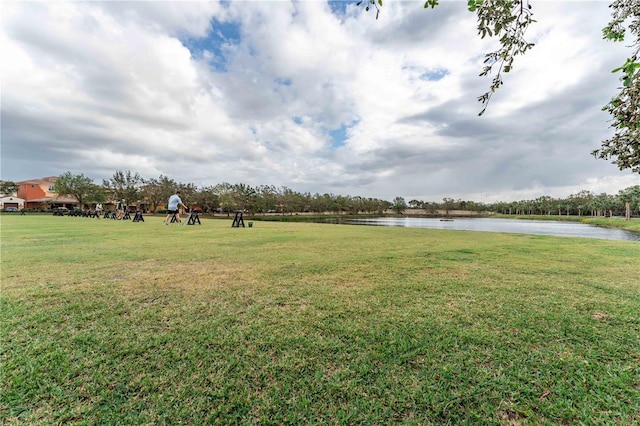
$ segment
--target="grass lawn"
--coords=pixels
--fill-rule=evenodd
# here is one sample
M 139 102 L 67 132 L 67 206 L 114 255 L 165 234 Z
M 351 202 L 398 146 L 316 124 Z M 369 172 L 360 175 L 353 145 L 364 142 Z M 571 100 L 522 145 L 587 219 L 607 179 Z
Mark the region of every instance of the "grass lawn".
M 632 218 L 628 221 L 621 217 L 606 218 L 602 217 L 582 216 L 550 215 L 494 215 L 491 217 L 498 218 L 534 220 L 543 220 L 567 222 L 577 222 L 604 227 L 622 229 L 640 233 L 640 218 Z
M 231 228 L 231 221 L 202 219 L 202 226 L 163 226 L 161 217 L 148 217 L 144 223 L 69 217 L 3 215 L 0 219 L 1 245 L 0 424 L 413 424 L 417 425 L 640 424 L 640 243 L 458 231 L 297 223 L 255 222 L 253 228 Z

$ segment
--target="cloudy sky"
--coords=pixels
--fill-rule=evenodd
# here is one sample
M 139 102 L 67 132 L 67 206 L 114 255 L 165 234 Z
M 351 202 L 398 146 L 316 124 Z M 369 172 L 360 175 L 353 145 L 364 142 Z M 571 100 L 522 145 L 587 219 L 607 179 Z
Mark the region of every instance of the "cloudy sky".
M 477 98 L 489 88 L 489 78 L 479 76 L 485 53 L 496 47 L 496 41 L 477 37 L 475 15 L 466 10 L 466 1 L 444 1 L 435 9 L 424 10 L 422 1 L 386 1 L 378 19 L 351 1 L 250 1 L 165 1 L 3 2 L 1 34 L 1 179 L 17 181 L 71 172 L 86 175 L 98 183 L 112 176 L 116 170 L 129 170 L 149 179 L 163 176 L 202 187 L 224 182 L 283 186 L 302 192 L 439 201 L 444 197 L 488 202 L 527 199 L 545 195 L 564 197 L 583 189 L 614 194 L 628 186 L 640 184 L 640 175 L 619 171 L 616 166 L 590 155 L 612 133 L 607 113 L 600 111 L 621 84 L 611 70 L 622 64 L 631 51 L 623 44 L 602 41 L 601 30 L 609 20 L 608 1 L 532 1 L 536 22 L 527 35 L 537 46 L 519 59 L 481 118 Z

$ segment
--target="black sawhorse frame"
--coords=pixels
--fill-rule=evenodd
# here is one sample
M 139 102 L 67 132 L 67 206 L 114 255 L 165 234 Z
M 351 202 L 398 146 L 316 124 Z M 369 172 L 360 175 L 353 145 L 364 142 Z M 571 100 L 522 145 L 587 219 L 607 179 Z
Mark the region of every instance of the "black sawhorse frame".
M 144 222 L 144 219 L 141 211 L 136 211 L 133 220 L 133 222 Z
M 243 217 L 243 212 L 241 211 L 236 211 L 234 219 L 232 225 L 232 227 L 245 227 Z
M 178 222 L 178 220 L 176 216 L 178 213 L 176 212 L 174 213 L 173 214 L 171 218 L 170 223 L 174 223 Z
M 201 222 L 199 218 L 199 211 L 192 211 L 189 216 L 187 223 L 187 225 L 195 225 L 196 223 L 200 225 L 201 225 Z

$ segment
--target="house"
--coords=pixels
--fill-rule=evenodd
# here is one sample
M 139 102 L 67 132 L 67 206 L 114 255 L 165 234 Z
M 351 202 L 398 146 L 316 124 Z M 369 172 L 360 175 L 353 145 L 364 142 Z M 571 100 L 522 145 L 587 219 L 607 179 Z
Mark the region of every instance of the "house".
M 79 203 L 75 198 L 63 196 L 59 196 L 55 191 L 55 182 L 57 178 L 56 176 L 42 178 L 16 182 L 18 188 L 17 197 L 24 199 L 24 208 L 37 208 L 60 207 L 64 207 L 71 208 Z
M 3 196 L 1 197 L 0 198 L 0 210 L 3 210 L 10 207 L 14 207 L 18 209 L 18 210 L 22 210 L 24 208 L 24 204 L 25 200 L 21 198 L 19 198 L 15 196 Z

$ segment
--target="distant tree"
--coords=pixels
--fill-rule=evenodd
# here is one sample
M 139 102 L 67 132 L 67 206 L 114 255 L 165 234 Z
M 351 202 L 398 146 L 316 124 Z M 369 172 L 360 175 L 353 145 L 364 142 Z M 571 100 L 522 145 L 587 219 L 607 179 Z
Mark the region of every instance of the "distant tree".
M 612 216 L 613 212 L 612 211 L 615 205 L 615 197 L 612 196 L 605 193 L 601 193 L 592 200 L 592 204 L 596 214 L 596 216 L 603 216 L 607 215 Z
M 422 202 L 422 208 L 426 210 L 427 213 L 431 215 L 435 215 L 438 209 L 438 203 L 431 201 L 426 201 Z
M 406 202 L 404 198 L 397 196 L 399 197 L 395 197 L 392 203 L 391 208 L 396 214 L 402 214 L 407 208 L 408 207 Z
M 272 185 L 262 185 L 257 188 L 258 198 L 257 210 L 264 213 L 277 211 L 277 193 L 278 191 L 276 187 Z
M 349 196 L 348 211 L 350 213 L 356 215 L 366 212 L 367 208 L 367 199 L 362 196 Z
M 368 198 L 366 202 L 366 207 L 365 211 L 370 214 L 374 214 L 374 213 L 382 215 L 390 206 L 392 204 L 388 201 L 375 198 Z
M 349 209 L 349 203 L 350 202 L 349 197 L 342 195 L 334 195 L 333 200 L 333 210 L 334 210 L 336 214 L 342 214 Z
M 541 213 L 538 214 L 544 215 L 542 214 L 550 215 L 554 205 L 554 199 L 549 196 L 542 196 L 533 201 L 536 209 Z
M 317 213 L 323 213 L 327 212 L 334 211 L 334 199 L 332 195 L 326 193 L 324 194 L 315 194 L 312 199 L 310 205 L 311 210 Z
M 109 191 L 114 200 L 125 199 L 128 204 L 137 203 L 140 199 L 140 188 L 144 182 L 138 173 L 132 174 L 132 171 L 121 171 L 117 170 L 109 180 L 103 180 L 103 184 Z
M 359 196 L 352 196 L 354 197 L 349 197 L 349 200 L 347 204 L 347 211 L 351 214 L 356 215 L 358 214 L 365 209 L 365 200 L 363 197 Z
M 204 212 L 214 212 L 218 209 L 220 204 L 220 200 L 219 196 L 215 191 L 214 187 L 211 186 L 202 188 L 194 195 L 193 202 L 201 207 Z
M 377 213 L 379 209 L 380 201 L 380 200 L 373 198 L 362 198 L 362 207 L 359 209 L 363 212 L 369 214 Z
M 450 210 L 454 209 L 456 205 L 456 200 L 453 199 L 448 197 L 444 197 L 446 198 L 443 198 L 442 209 L 444 209 L 446 213 L 446 216 L 449 216 L 450 212 Z
M 630 204 L 632 214 L 635 210 L 636 213 L 640 213 L 640 185 L 635 185 L 624 190 L 631 193 L 631 197 Z
M 313 195 L 313 196 L 310 203 L 310 208 L 312 212 L 320 214 L 326 211 L 327 211 L 324 204 L 324 198 L 321 194 L 317 193 Z
M 161 174 L 159 178 L 143 179 L 141 184 L 139 193 L 142 199 L 148 204 L 149 204 L 150 210 L 155 212 L 160 204 L 166 203 L 169 197 L 174 194 L 179 185 L 173 180 Z
M 258 193 L 257 190 L 249 185 L 240 183 L 233 186 L 233 195 L 235 199 L 235 203 L 240 210 L 246 210 L 253 214 L 257 211 L 257 206 L 256 201 Z
M 225 182 L 215 185 L 213 189 L 216 194 L 218 194 L 220 202 L 220 208 L 224 211 L 229 215 L 231 211 L 237 210 L 238 208 L 234 194 L 234 190 L 233 185 Z
M 89 190 L 89 193 L 86 195 L 85 202 L 90 203 L 102 203 L 106 202 L 107 198 L 105 190 L 102 186 L 94 184 Z
M 508 209 L 508 205 L 506 202 L 502 201 L 498 201 L 487 206 L 488 210 L 493 212 L 503 214 L 507 214 Z
M 377 207 L 376 210 L 378 214 L 382 214 L 391 207 L 391 203 L 389 201 L 383 200 L 376 200 Z
M 93 197 L 97 197 L 99 190 L 98 188 L 89 177 L 87 177 L 82 174 L 74 175 L 68 171 L 61 175 L 55 182 L 55 186 L 56 192 L 60 195 L 66 195 L 75 198 L 78 202 L 81 209 L 87 201 Z
M 194 203 L 194 199 L 197 193 L 197 188 L 194 184 L 190 183 L 178 183 L 176 188 L 172 194 L 177 190 L 180 191 L 180 196 L 184 204 L 189 207 L 190 205 Z
M 417 209 L 422 207 L 424 203 L 422 201 L 414 199 L 411 199 L 408 204 L 410 208 Z
M 572 199 L 579 216 L 582 216 L 583 211 L 589 203 L 593 198 L 594 196 L 591 192 L 586 190 L 582 190 L 575 194 L 571 194 L 568 198 Z
M 18 189 L 18 187 L 15 182 L 11 181 L 3 181 L 1 182 L 0 183 L 0 195 L 12 195 L 16 193 Z
M 625 189 L 620 191 L 618 196 L 622 203 L 624 203 L 625 213 L 625 218 L 628 222 L 631 217 L 632 210 L 637 210 L 640 205 L 640 185 L 636 185 Z
M 483 212 L 487 209 L 485 205 L 481 202 L 469 201 L 467 203 L 467 209 L 474 212 L 479 213 Z
M 286 213 L 300 212 L 304 210 L 304 209 L 308 203 L 306 197 L 299 193 L 287 187 L 283 187 L 278 190 L 277 201 L 283 215 Z

